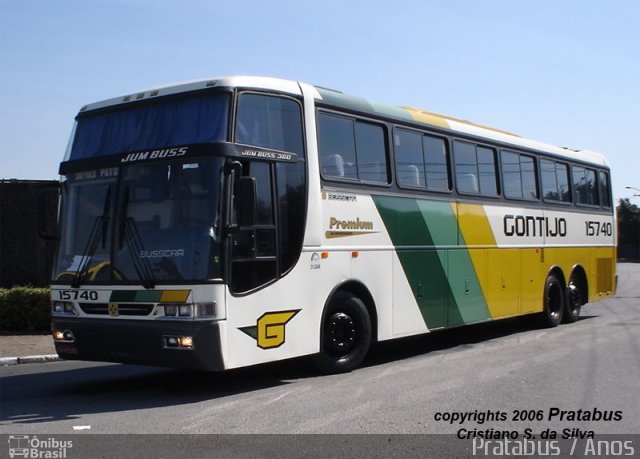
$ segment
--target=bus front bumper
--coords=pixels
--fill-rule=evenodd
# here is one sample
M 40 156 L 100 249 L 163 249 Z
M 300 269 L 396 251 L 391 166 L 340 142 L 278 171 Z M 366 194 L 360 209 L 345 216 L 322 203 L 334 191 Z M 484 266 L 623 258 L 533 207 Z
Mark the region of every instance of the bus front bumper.
M 52 320 L 52 330 L 56 333 L 67 334 L 63 340 L 54 340 L 57 354 L 63 359 L 113 362 L 213 371 L 225 369 L 221 349 L 220 326 L 219 322 L 186 322 L 96 319 L 76 318 L 53 318 Z M 191 347 L 178 345 L 182 340 L 191 338 Z

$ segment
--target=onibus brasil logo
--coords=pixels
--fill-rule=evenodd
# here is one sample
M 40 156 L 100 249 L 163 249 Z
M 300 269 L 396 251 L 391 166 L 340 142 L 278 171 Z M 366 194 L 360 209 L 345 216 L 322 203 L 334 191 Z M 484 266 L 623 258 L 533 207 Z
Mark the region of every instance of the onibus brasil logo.
M 279 347 L 284 344 L 286 339 L 285 330 L 286 325 L 301 309 L 295 310 L 272 312 L 268 312 L 262 315 L 257 321 L 256 326 L 251 326 L 239 328 L 244 333 L 256 340 L 257 346 L 263 349 L 270 349 Z
M 58 440 L 54 438 L 39 439 L 37 436 L 23 435 L 9 435 L 8 441 L 9 455 L 12 458 L 20 457 L 29 458 L 52 458 L 61 459 L 67 457 L 67 449 L 73 448 L 73 442 L 70 440 Z

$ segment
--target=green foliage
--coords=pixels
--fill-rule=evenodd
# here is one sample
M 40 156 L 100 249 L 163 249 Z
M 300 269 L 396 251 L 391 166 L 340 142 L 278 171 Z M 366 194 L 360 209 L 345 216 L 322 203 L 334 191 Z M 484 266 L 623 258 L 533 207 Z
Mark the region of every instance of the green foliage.
M 618 257 L 622 259 L 640 261 L 640 210 L 637 205 L 632 204 L 628 198 L 620 199 L 617 209 L 618 237 Z
M 7 331 L 46 331 L 50 329 L 50 294 L 48 288 L 16 287 L 8 289 L 4 288 L 0 289 L 0 330 Z

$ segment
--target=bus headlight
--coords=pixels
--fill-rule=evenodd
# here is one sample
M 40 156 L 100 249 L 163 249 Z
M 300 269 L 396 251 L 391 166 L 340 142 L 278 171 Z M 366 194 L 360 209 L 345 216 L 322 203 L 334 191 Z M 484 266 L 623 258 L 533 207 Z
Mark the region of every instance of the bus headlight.
M 196 316 L 200 318 L 214 318 L 217 312 L 216 303 L 214 302 L 209 302 L 205 303 L 196 303 Z
M 58 314 L 77 315 L 75 307 L 72 302 L 60 301 L 53 301 L 52 304 L 52 314 Z
M 164 315 L 167 316 L 176 316 L 178 311 L 178 305 L 172 304 L 165 304 L 164 307 Z
M 171 318 L 184 319 L 224 319 L 224 309 L 219 309 L 215 301 L 210 302 L 179 304 L 164 304 L 160 306 L 160 313 L 165 320 Z

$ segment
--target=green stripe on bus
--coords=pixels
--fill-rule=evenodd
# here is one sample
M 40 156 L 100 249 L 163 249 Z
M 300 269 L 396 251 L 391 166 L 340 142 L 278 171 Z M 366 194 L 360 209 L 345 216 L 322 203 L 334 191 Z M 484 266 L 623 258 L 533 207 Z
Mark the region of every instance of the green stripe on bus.
M 161 298 L 163 291 L 161 290 L 150 290 L 146 291 L 142 290 L 143 291 L 137 291 L 135 302 L 159 302 Z
M 426 324 L 430 328 L 448 327 L 487 320 L 490 316 L 478 279 L 458 228 L 457 220 L 449 202 L 432 201 L 383 196 L 374 196 L 374 201 L 395 247 L 402 266 Z
M 126 290 L 114 290 L 111 294 L 109 301 L 114 303 L 125 302 L 135 302 L 136 291 Z
M 112 292 L 109 301 L 114 303 L 129 302 L 159 302 L 163 291 L 127 290 L 116 290 Z
M 443 253 L 434 249 L 434 242 L 416 200 L 384 196 L 374 196 L 373 198 L 397 252 L 399 259 L 423 318 L 429 329 L 446 327 L 449 322 L 449 313 L 447 309 L 447 299 L 450 295 L 445 268 L 442 258 Z M 457 322 L 461 320 L 459 316 L 451 318 Z
M 452 250 L 447 250 L 447 261 L 444 265 L 448 274 L 448 283 L 461 319 L 461 323 L 467 324 L 486 320 L 491 317 L 477 274 L 467 248 L 455 214 L 449 202 L 422 200 L 417 200 L 418 207 L 422 210 L 423 217 L 429 229 L 436 247 L 447 247 L 458 246 Z M 449 326 L 458 325 L 450 322 Z

